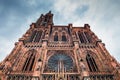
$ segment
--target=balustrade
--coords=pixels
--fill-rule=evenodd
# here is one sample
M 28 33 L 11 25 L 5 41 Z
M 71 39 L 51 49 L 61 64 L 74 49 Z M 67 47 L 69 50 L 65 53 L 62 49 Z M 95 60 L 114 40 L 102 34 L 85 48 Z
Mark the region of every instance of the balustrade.
M 42 43 L 34 42 L 28 42 L 30 43 L 26 43 L 25 46 L 25 47 L 29 47 L 27 48 L 32 47 L 41 47 L 42 45 Z
M 56 41 L 58 42 L 49 42 L 48 44 L 48 48 L 59 48 L 57 49 L 61 48 L 65 48 L 63 49 L 68 48 L 73 48 L 73 44 L 71 43 L 60 41 Z

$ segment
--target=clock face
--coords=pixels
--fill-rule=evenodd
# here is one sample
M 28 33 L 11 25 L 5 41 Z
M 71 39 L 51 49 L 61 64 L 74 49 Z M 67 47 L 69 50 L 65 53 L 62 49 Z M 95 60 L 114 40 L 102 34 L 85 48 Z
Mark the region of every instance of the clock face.
M 55 71 L 57 71 L 60 70 L 58 71 L 62 70 L 66 70 L 66 71 L 71 69 L 73 66 L 73 61 L 71 57 L 65 54 L 61 53 L 56 53 L 58 54 L 55 54 L 49 58 L 48 63 L 49 68 Z

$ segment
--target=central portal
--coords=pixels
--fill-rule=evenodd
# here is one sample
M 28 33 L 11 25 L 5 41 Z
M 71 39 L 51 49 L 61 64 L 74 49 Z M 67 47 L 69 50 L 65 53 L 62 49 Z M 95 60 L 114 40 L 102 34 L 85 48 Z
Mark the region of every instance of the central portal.
M 42 75 L 42 80 L 80 80 L 79 76 L 81 75 L 78 73 L 77 65 L 76 67 L 75 59 L 73 55 L 74 55 L 73 52 L 74 51 L 63 51 L 57 50 L 59 51 L 55 50 L 57 51 L 49 51 L 47 55 L 50 55 L 46 57 L 48 57 L 46 60 L 44 71 Z

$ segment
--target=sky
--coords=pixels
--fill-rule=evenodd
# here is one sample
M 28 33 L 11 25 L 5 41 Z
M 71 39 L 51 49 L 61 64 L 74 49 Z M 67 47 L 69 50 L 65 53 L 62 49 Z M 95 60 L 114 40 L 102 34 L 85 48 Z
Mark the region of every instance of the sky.
M 51 10 L 54 15 L 54 24 L 57 25 L 67 25 L 72 22 L 73 26 L 84 26 L 85 23 L 89 24 L 91 29 L 102 41 L 105 45 L 107 49 L 113 57 L 115 57 L 118 62 L 120 62 L 120 48 L 119 44 L 120 38 L 120 0 L 0 0 L 0 61 L 2 61 L 7 56 L 8 56 L 14 47 L 14 43 L 19 41 L 17 40 L 29 29 L 29 25 L 33 22 L 37 22 L 36 21 L 40 16 L 42 13 L 44 14 L 50 11 Z

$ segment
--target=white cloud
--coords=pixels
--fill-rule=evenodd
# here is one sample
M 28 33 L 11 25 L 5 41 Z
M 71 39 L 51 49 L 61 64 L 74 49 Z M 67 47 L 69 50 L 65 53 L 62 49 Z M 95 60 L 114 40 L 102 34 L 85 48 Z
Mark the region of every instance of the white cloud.
M 24 0 L 27 5 L 28 3 L 28 6 L 37 6 L 38 5 L 38 1 L 40 0 Z
M 0 37 L 0 43 L 1 49 L 0 47 L 0 52 L 1 56 L 0 54 L 0 60 L 3 60 L 4 59 L 6 55 L 10 54 L 11 50 L 12 50 L 14 45 L 14 41 L 9 41 L 9 40 L 2 37 Z

